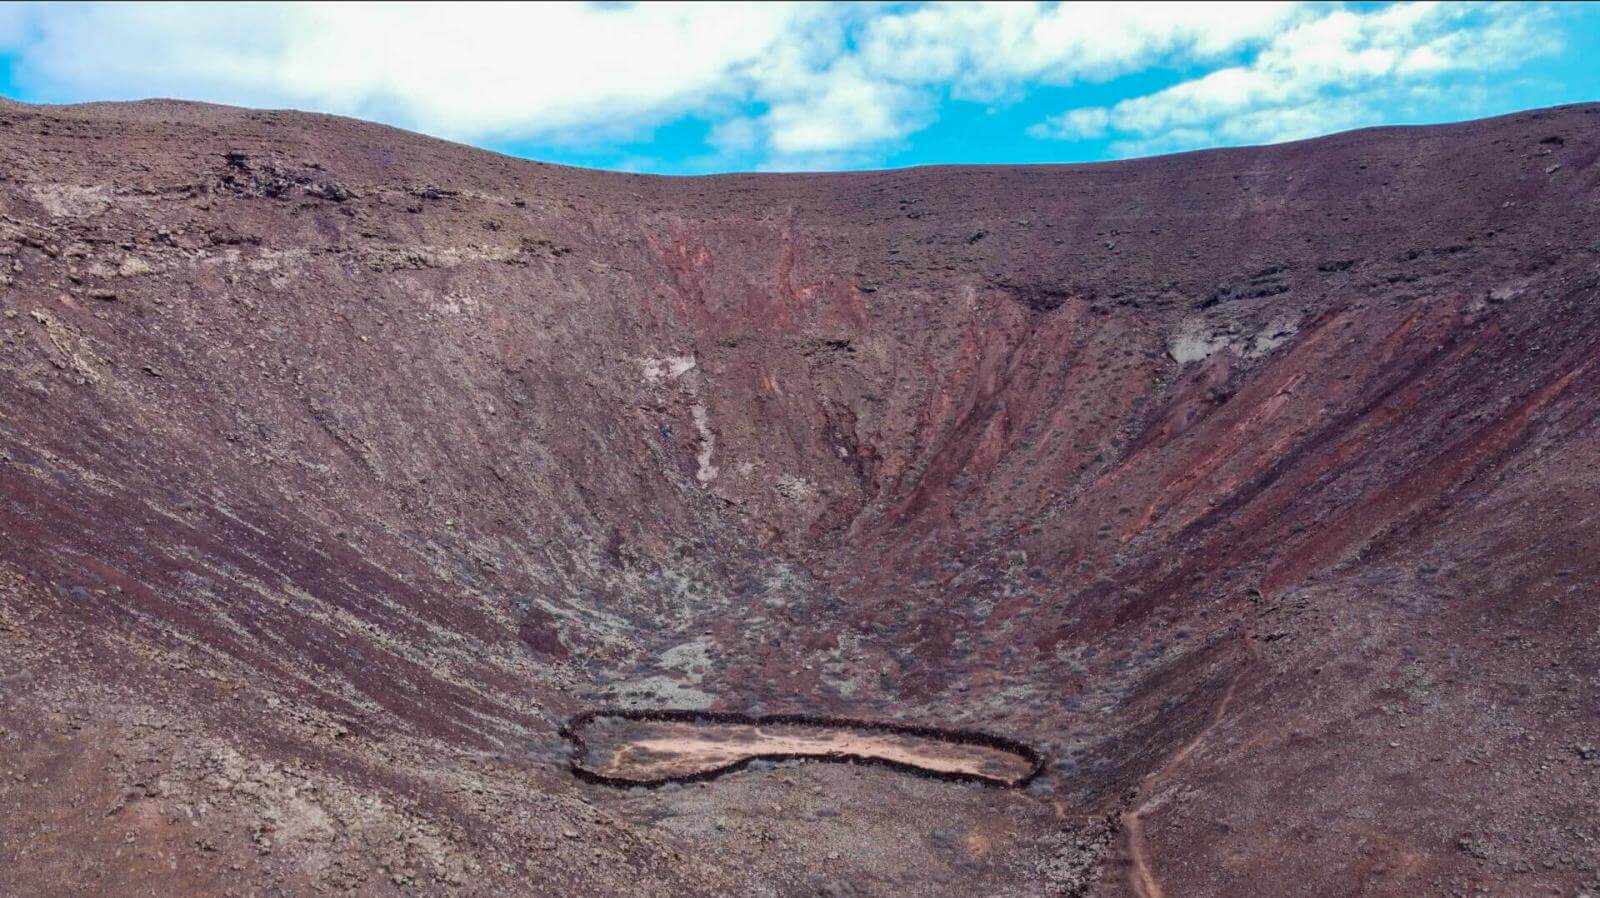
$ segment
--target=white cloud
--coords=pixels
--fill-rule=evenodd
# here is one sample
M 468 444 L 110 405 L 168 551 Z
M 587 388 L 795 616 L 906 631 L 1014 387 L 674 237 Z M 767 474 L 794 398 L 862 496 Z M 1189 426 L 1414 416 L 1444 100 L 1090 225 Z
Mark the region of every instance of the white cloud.
M 0 4 L 0 46 L 13 56 L 13 79 L 37 98 L 59 101 L 169 96 L 260 106 L 284 106 L 358 115 L 457 139 L 596 143 L 646 135 L 656 126 L 688 115 L 709 122 L 708 159 L 742 158 L 765 166 L 796 167 L 869 161 L 935 120 L 940 104 L 950 98 L 1003 104 L 1040 85 L 1067 86 L 1101 82 L 1144 70 L 1196 73 L 1168 89 L 1108 105 L 1066 110 L 1027 129 L 1034 137 L 1069 140 L 1111 138 L 1122 151 L 1280 138 L 1365 121 L 1377 105 L 1467 69 L 1502 69 L 1549 43 L 1533 41 L 1536 7 L 1423 3 L 1369 9 L 1324 3 L 1120 3 L 1074 2 L 879 5 L 650 3 L 642 4 Z
M 212 100 L 287 105 L 375 117 L 447 136 L 470 139 L 504 136 L 548 136 L 590 128 L 625 128 L 707 108 L 742 93 L 741 73 L 821 10 L 789 4 L 716 6 L 645 4 L 627 7 L 567 4 L 405 4 L 171 5 L 110 4 L 79 7 L 29 6 L 25 14 L 41 36 L 20 49 L 19 78 L 59 95 L 78 97 L 173 95 Z
M 838 152 L 863 145 L 880 143 L 901 137 L 918 125 L 918 107 L 922 105 L 917 94 L 906 87 L 868 76 L 850 60 L 815 78 L 814 88 L 801 97 L 774 106 L 764 119 L 772 148 L 784 155 Z
M 1122 3 L 942 3 L 834 19 L 755 70 L 755 96 L 769 103 L 765 147 L 781 167 L 815 167 L 817 161 L 850 160 L 854 151 L 892 144 L 930 123 L 943 92 L 959 99 L 994 101 L 1040 83 L 1062 85 L 1126 74 L 1165 54 L 1180 52 L 1208 59 L 1263 40 L 1307 13 L 1301 3 L 1140 4 Z
M 713 126 L 707 140 L 711 147 L 722 153 L 733 154 L 748 152 L 757 146 L 761 138 L 758 123 L 749 118 L 736 117 L 722 121 Z
M 26 37 L 24 8 L 12 4 L 0 3 L 0 52 L 6 51 L 21 44 Z
M 1102 107 L 1087 107 L 1070 110 L 1029 127 L 1028 132 L 1033 137 L 1073 140 L 1105 137 L 1110 125 L 1110 111 Z
M 1433 86 L 1432 79 L 1493 73 L 1555 48 L 1548 37 L 1538 34 L 1543 14 L 1539 7 L 1417 3 L 1361 12 L 1335 8 L 1282 30 L 1248 62 L 1211 71 L 1153 93 L 1123 100 L 1111 106 L 1080 108 L 1045 120 L 1029 131 L 1036 136 L 1069 139 L 1117 135 L 1112 150 L 1124 156 L 1212 145 L 1291 140 L 1379 121 L 1383 113 L 1406 107 L 1419 88 Z M 1106 127 L 1090 130 L 1073 127 L 1078 122 L 1104 122 Z M 1465 84 L 1463 94 L 1482 98 Z
M 960 3 L 925 6 L 907 13 L 876 18 L 865 27 L 859 54 L 871 69 L 895 80 L 950 83 L 957 96 L 990 97 L 1026 82 L 1068 84 L 1082 80 L 1100 80 L 1133 71 L 1166 55 L 1178 53 L 1205 60 L 1266 39 L 1308 12 L 1303 3 L 1086 3 Z

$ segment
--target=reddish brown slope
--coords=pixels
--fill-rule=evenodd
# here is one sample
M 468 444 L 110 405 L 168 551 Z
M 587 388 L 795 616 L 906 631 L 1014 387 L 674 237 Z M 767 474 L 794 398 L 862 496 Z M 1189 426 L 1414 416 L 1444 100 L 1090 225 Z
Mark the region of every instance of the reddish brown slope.
M 1572 107 L 1450 127 L 1356 132 L 1304 143 L 1089 166 L 665 180 L 539 166 L 341 119 L 158 103 L 0 110 L 4 356 L 0 356 L 0 606 L 4 652 L 3 891 L 215 890 L 232 864 L 257 887 L 480 893 L 912 892 L 1250 894 L 1410 894 L 1596 888 L 1595 643 L 1595 431 L 1600 392 L 1600 108 Z M 1057 761 L 1028 795 L 975 795 L 951 786 L 813 769 L 640 798 L 596 793 L 563 777 L 554 723 L 584 706 L 608 701 L 834 713 L 996 729 L 1035 742 Z M 101 879 L 65 880 L 73 857 L 91 857 Z M 114 760 L 79 761 L 92 742 Z

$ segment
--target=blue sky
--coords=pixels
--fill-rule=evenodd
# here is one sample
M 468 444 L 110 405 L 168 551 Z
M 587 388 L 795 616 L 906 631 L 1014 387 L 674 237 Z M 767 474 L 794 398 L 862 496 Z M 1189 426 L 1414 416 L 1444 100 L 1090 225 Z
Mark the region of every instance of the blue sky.
M 926 164 L 1094 161 L 1213 146 L 1274 142 L 1370 125 L 1459 120 L 1532 107 L 1600 99 L 1600 4 L 1414 3 L 667 4 L 0 4 L 0 95 L 36 103 L 164 97 L 350 114 L 547 162 L 666 173 L 873 168 Z

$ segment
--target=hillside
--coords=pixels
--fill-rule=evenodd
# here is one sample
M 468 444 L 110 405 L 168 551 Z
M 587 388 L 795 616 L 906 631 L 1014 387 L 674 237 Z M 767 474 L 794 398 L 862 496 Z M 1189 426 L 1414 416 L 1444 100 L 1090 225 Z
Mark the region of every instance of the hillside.
M 1570 895 L 1600 888 L 1600 105 L 1565 107 L 1458 125 L 1358 131 L 1305 142 L 1092 165 L 668 179 L 544 166 L 344 118 L 164 102 L 0 110 L 0 894 L 1184 895 Z M 615 706 L 819 715 L 993 733 L 1033 746 L 1048 764 L 1024 790 L 944 782 L 877 767 L 800 763 L 654 790 L 615 790 L 573 778 L 560 725 L 582 711 Z

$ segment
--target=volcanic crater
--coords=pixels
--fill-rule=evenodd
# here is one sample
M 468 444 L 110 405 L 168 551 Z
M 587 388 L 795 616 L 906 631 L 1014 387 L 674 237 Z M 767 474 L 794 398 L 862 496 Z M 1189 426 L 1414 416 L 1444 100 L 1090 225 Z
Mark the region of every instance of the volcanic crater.
M 346 118 L 175 102 L 41 106 L 0 104 L 0 895 L 737 895 L 1256 896 L 1577 895 L 1600 888 L 1600 105 L 1566 106 L 1453 125 L 1356 131 L 1297 143 L 1088 165 L 670 178 L 581 170 L 514 159 Z

